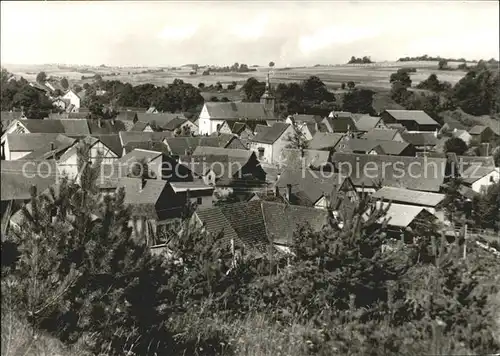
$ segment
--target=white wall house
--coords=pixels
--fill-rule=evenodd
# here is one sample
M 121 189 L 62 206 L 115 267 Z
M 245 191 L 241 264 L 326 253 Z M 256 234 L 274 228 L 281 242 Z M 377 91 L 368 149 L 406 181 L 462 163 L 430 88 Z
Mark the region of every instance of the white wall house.
M 293 126 L 285 123 L 274 123 L 276 124 L 266 129 L 274 131 L 273 134 L 267 133 L 258 134 L 258 135 L 254 137 L 250 143 L 250 150 L 254 151 L 259 161 L 271 164 L 276 164 L 280 162 L 283 149 L 287 147 L 290 143 L 289 138 L 293 133 Z M 280 126 L 279 130 L 276 129 L 277 125 Z
M 215 120 L 211 119 L 210 115 L 206 106 L 205 104 L 199 116 L 198 123 L 198 133 L 199 135 L 203 135 L 207 134 L 209 135 L 218 130 L 224 124 L 224 120 Z
M 77 109 L 78 110 L 81 106 L 81 100 L 79 96 L 72 90 L 69 90 L 63 97 L 63 99 L 69 99 L 71 104 L 73 104 L 75 109 Z
M 486 174 L 472 182 L 471 187 L 475 192 L 480 193 L 485 193 L 488 187 L 491 185 L 500 181 L 500 168 L 496 167 L 496 168 L 492 169 L 490 173 Z

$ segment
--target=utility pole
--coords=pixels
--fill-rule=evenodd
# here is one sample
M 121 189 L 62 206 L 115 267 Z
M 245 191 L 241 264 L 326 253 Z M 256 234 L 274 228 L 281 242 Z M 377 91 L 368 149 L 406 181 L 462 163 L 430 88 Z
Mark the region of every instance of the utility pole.
M 467 230 L 468 226 L 467 223 L 465 223 L 464 228 L 464 235 L 463 252 L 463 257 L 464 261 L 466 259 L 467 249 Z

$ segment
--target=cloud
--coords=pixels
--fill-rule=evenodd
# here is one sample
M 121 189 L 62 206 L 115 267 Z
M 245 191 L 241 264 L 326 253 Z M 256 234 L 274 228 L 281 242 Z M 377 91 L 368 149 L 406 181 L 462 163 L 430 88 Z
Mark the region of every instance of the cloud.
M 353 42 L 369 38 L 377 37 L 380 33 L 378 29 L 358 27 L 342 26 L 333 25 L 319 30 L 310 35 L 305 35 L 300 37 L 298 47 L 303 54 L 308 54 L 317 50 L 333 45 L 354 43 Z
M 198 26 L 194 25 L 174 26 L 167 26 L 162 29 L 158 35 L 159 38 L 169 40 L 184 40 L 189 38 L 193 36 L 198 30 Z
M 231 33 L 241 39 L 250 40 L 254 40 L 258 39 L 265 33 L 267 26 L 269 22 L 269 15 L 265 14 L 256 17 L 253 21 L 245 21 L 239 22 L 239 24 L 232 26 Z

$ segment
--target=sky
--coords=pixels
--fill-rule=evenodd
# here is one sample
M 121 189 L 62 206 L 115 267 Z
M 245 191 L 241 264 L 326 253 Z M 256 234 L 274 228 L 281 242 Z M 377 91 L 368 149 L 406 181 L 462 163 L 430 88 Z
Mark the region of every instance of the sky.
M 130 66 L 165 66 L 195 63 L 202 65 L 230 65 L 235 62 L 264 65 L 274 60 L 277 67 L 322 64 L 344 64 L 352 56 L 369 56 L 376 61 L 393 61 L 406 56 L 428 55 L 472 59 L 499 58 L 499 1 L 394 1 L 327 1 L 305 2 L 282 1 L 266 2 L 261 1 L 145 2 L 66 1 L 62 2 L 1 2 L 1 62 L 11 64 L 45 64 L 49 63 Z

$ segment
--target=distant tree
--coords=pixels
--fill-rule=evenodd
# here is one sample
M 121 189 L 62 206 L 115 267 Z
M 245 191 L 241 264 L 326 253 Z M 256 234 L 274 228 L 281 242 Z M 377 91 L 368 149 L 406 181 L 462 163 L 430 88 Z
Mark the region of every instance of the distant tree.
M 53 95 L 55 97 L 59 97 L 63 96 L 63 92 L 59 89 L 58 88 L 54 90 Z
M 210 75 L 210 70 L 208 69 L 202 72 L 203 77 L 204 76 Z
M 227 89 L 230 90 L 235 90 L 236 86 L 237 86 L 237 82 L 235 81 L 233 81 L 233 82 L 227 85 Z
M 90 88 L 90 84 L 88 83 L 84 83 L 83 85 L 83 89 L 88 90 Z
M 74 93 L 78 93 L 82 91 L 82 87 L 79 85 L 74 85 L 73 88 L 73 90 L 76 92 Z
M 46 73 L 42 71 L 43 72 L 38 73 L 36 77 L 36 82 L 40 84 L 44 84 L 45 83 L 47 79 L 47 75 Z
M 438 63 L 438 69 L 441 70 L 447 69 L 448 65 L 448 61 L 445 59 L 440 59 Z
M 275 64 L 272 60 L 270 63 L 269 61 L 269 67 L 271 67 L 271 68 L 275 66 Z
M 202 82 L 201 81 L 198 85 L 199 90 L 200 89 L 204 89 L 205 88 L 205 84 Z
M 61 85 L 66 91 L 69 87 L 69 83 L 67 79 L 68 78 L 62 78 L 60 82 Z
M 341 84 L 341 89 L 344 90 L 345 90 L 346 86 L 346 84 L 347 83 L 343 82 Z
M 229 102 L 230 101 L 229 98 L 225 97 L 223 97 L 219 100 L 222 102 Z
M 94 76 L 94 80 L 98 82 L 102 81 L 102 76 L 99 74 L 95 74 Z
M 374 114 L 375 111 L 372 105 L 375 92 L 367 89 L 354 89 L 345 94 L 343 100 L 343 110 L 346 111 L 356 113 Z
M 285 139 L 288 141 L 287 148 L 298 149 L 302 150 L 307 149 L 308 145 L 308 141 L 306 138 L 305 134 L 302 130 L 298 123 L 294 120 L 292 120 L 292 123 L 293 133 L 289 135 L 290 136 Z
M 462 155 L 467 151 L 468 147 L 466 143 L 461 139 L 456 137 L 451 137 L 453 138 L 448 139 L 445 143 L 444 149 L 446 153 L 454 153 L 458 155 Z
M 476 221 L 479 226 L 483 228 L 491 228 L 495 230 L 495 231 L 499 231 L 500 227 L 500 182 L 496 182 L 488 187 L 485 193 L 479 197 L 474 213 L 476 218 Z
M 400 68 L 402 69 L 398 69 L 396 73 L 392 73 L 390 77 L 390 83 L 399 82 L 400 84 L 406 88 L 411 87 L 412 81 L 408 73 L 408 70 L 404 68 Z
M 355 84 L 354 81 L 348 81 L 347 83 L 347 87 L 352 90 L 353 89 L 355 88 Z
M 219 98 L 216 96 L 212 96 L 210 99 L 211 102 L 219 102 Z
M 9 79 L 13 77 L 13 74 L 9 72 L 4 68 L 2 66 L 1 71 L 1 84 L 4 85 L 8 82 Z
M 245 83 L 242 87 L 245 96 L 244 101 L 249 102 L 259 102 L 259 101 L 265 90 L 265 82 L 261 82 L 254 78 L 254 77 L 250 77 Z
M 221 83 L 219 82 L 218 81 L 215 85 L 215 89 L 219 91 L 223 89 L 223 87 Z

